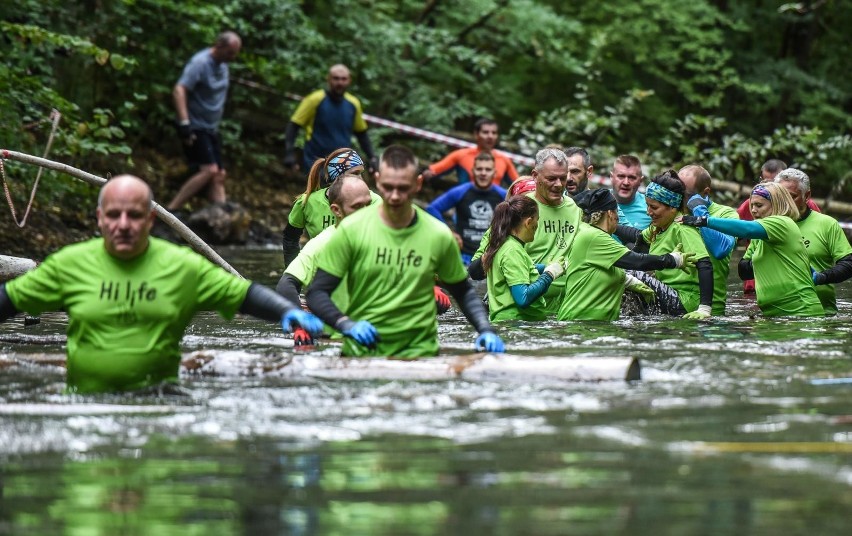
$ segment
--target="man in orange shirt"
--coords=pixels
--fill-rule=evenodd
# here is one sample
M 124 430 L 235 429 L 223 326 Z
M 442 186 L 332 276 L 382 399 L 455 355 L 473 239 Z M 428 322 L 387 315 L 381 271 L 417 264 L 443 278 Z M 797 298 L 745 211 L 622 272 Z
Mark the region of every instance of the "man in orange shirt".
M 452 171 L 456 172 L 460 184 L 471 182 L 473 175 L 474 160 L 479 153 L 487 152 L 493 155 L 495 162 L 495 175 L 493 181 L 498 186 L 508 187 L 519 176 L 512 162 L 505 154 L 494 150 L 499 138 L 498 125 L 494 120 L 484 118 L 479 120 L 474 124 L 475 147 L 463 148 L 452 152 L 440 161 L 429 166 L 422 174 L 423 178 L 431 183 L 439 176 Z

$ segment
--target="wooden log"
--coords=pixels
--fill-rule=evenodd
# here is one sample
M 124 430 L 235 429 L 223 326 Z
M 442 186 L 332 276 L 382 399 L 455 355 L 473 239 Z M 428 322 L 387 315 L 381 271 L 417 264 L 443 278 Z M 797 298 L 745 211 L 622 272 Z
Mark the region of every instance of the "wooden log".
M 307 378 L 342 381 L 444 381 L 456 379 L 518 383 L 545 381 L 568 382 L 631 381 L 641 380 L 641 367 L 637 358 L 587 357 L 531 357 L 508 354 L 491 354 L 481 353 L 449 357 L 445 356 L 412 360 L 380 358 L 331 358 L 322 356 L 296 355 L 272 366 L 260 366 L 256 356 L 243 353 L 217 355 L 212 352 L 204 352 L 203 356 L 191 355 L 182 360 L 182 371 L 197 374 L 211 373 L 222 376 L 273 373 L 293 378 Z M 49 365 L 62 365 L 65 356 L 61 354 L 18 354 L 10 361 Z M 227 363 L 217 363 L 218 357 L 224 357 Z
M 0 283 L 5 282 L 19 276 L 36 267 L 36 262 L 30 259 L 3 255 L 0 255 Z

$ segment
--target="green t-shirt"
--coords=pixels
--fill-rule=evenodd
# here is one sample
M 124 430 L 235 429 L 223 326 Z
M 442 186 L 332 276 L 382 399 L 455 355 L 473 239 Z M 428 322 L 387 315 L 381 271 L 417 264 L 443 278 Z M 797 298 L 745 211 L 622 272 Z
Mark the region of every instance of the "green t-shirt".
M 299 195 L 294 202 L 288 217 L 288 223 L 293 227 L 306 229 L 310 239 L 319 235 L 323 229 L 333 226 L 337 223 L 336 217 L 331 210 L 329 201 L 326 195 L 327 187 L 313 192 L 305 203 L 304 194 Z M 380 202 L 382 198 L 371 191 L 372 204 Z
M 566 284 L 557 318 L 561 320 L 616 320 L 619 316 L 625 283 L 625 273 L 623 269 L 614 266 L 615 262 L 625 255 L 629 250 L 600 229 L 582 222 L 568 256 L 568 268 L 564 277 Z
M 303 287 L 307 287 L 313 280 L 316 274 L 317 268 L 317 257 L 327 246 L 336 231 L 337 226 L 331 226 L 323 230 L 319 235 L 307 242 L 298 255 L 286 268 L 284 273 L 291 275 L 302 283 Z M 346 291 L 346 285 L 341 283 L 332 295 L 332 300 L 341 311 L 346 311 L 349 303 L 348 295 Z M 346 277 L 344 274 L 344 283 Z
M 852 247 L 841 228 L 835 219 L 827 215 L 811 210 L 805 218 L 796 222 L 800 230 L 811 267 L 820 272 L 832 267 L 842 258 L 852 253 Z M 816 291 L 826 313 L 832 315 L 837 314 L 835 288 L 834 284 L 816 285 Z
M 519 307 L 512 297 L 510 288 L 515 285 L 523 284 L 528 285 L 538 279 L 539 275 L 533 263 L 522 242 L 514 236 L 509 236 L 505 243 L 499 248 L 494 257 L 491 268 L 487 274 L 487 282 L 490 318 L 492 321 L 513 319 L 530 320 L 544 320 L 547 315 L 544 295 L 538 298 L 528 306 L 524 308 Z
M 698 229 L 673 222 L 666 230 L 656 235 L 652 243 L 650 239 L 657 227 L 653 224 L 642 232 L 643 239 L 650 244 L 649 254 L 662 255 L 672 252 L 678 244 L 682 244 L 683 252 L 695 252 L 695 261 L 710 258 Z M 688 271 L 676 268 L 656 270 L 655 277 L 675 290 L 685 310 L 690 313 L 698 309 L 700 301 L 700 294 L 697 269 L 693 267 Z
M 712 255 L 709 257 L 713 268 L 714 284 L 712 311 L 713 316 L 723 316 L 725 312 L 727 296 L 727 280 L 729 275 L 730 267 L 731 251 L 723 259 L 717 259 Z M 739 219 L 739 216 L 735 209 L 718 203 L 711 203 L 708 210 L 710 216 L 720 218 Z
M 582 210 L 575 204 L 571 198 L 566 196 L 561 204 L 557 206 L 546 205 L 537 200 L 539 212 L 539 221 L 533 240 L 525 245 L 525 249 L 534 263 L 539 264 L 548 264 L 566 257 L 573 241 L 582 216 Z M 565 285 L 565 278 L 559 278 L 552 283 L 545 295 L 547 314 L 557 314 Z M 490 236 L 490 227 L 482 237 L 479 248 L 473 257 L 474 260 L 480 257 L 487 246 Z M 535 192 L 529 192 L 526 196 L 535 199 Z
M 231 275 L 190 250 L 156 238 L 150 238 L 150 244 L 145 253 L 131 260 L 120 260 L 106 253 L 102 239 L 94 239 L 66 247 L 46 259 L 39 267 L 6 284 L 7 293 L 17 309 L 33 314 L 62 309 L 68 313 L 67 383 L 70 390 L 82 393 L 139 389 L 165 381 L 177 382 L 181 355 L 179 343 L 194 314 L 200 310 L 217 310 L 223 317 L 232 318 L 245 298 L 250 282 Z
M 317 267 L 338 278 L 348 273 L 347 289 L 350 301 L 347 316 L 356 321 L 365 320 L 374 325 L 381 339 L 375 350 L 370 350 L 347 338 L 344 342 L 343 354 L 350 356 L 378 355 L 411 358 L 438 355 L 436 308 L 433 290 L 436 274 L 440 280 L 450 284 L 459 283 L 467 277 L 458 246 L 450 230 L 446 225 L 416 206 L 416 221 L 405 229 L 392 229 L 383 222 L 378 212 L 380 205 L 375 204 L 360 210 L 344 219 L 327 245 L 317 259 Z
M 755 221 L 761 225 L 768 235 L 768 239 L 752 240 L 743 258 L 752 260 L 755 278 L 755 289 L 758 306 L 765 316 L 821 316 L 825 314 L 814 287 L 810 270 L 810 265 L 799 229 L 790 217 L 782 216 L 769 216 Z

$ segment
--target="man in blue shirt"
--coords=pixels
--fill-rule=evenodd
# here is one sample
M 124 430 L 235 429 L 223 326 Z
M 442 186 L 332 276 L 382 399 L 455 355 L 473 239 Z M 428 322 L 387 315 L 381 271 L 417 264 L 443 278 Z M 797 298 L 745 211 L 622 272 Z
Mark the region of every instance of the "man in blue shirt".
M 427 207 L 427 211 L 443 222 L 443 213 L 451 209 L 456 210 L 454 235 L 460 244 L 462 259 L 467 266 L 479 246 L 482 236 L 491 224 L 494 208 L 505 199 L 506 191 L 493 183 L 495 172 L 495 160 L 491 152 L 481 152 L 474 158 L 473 181 L 456 186 L 437 198 Z
M 351 139 L 354 133 L 367 159 L 369 173 L 377 171 L 377 159 L 367 133 L 367 124 L 363 117 L 361 102 L 347 90 L 351 82 L 350 70 L 344 65 L 338 64 L 331 67 L 328 74 L 328 88 L 313 91 L 301 101 L 286 128 L 285 133 L 284 165 L 293 168 L 297 167 L 295 152 L 295 139 L 300 128 L 306 129 L 303 159 L 303 170 L 307 173 L 317 158 L 324 158 L 337 149 L 352 146 Z
M 235 60 L 241 48 L 241 38 L 234 32 L 226 31 L 218 36 L 213 46 L 196 53 L 186 65 L 180 78 L 173 89 L 173 98 L 176 111 L 178 132 L 182 140 L 190 169 L 194 172 L 167 206 L 170 211 L 180 208 L 191 198 L 206 187 L 209 201 L 223 204 L 226 200 L 225 184 L 226 172 L 222 163 L 221 144 L 218 128 L 224 109 L 229 83 L 228 63 Z
M 644 177 L 638 157 L 631 155 L 621 155 L 616 158 L 611 172 L 612 192 L 617 201 L 620 214 L 619 224 L 625 225 L 641 229 L 647 228 L 651 224 L 651 219 L 647 212 L 647 207 L 644 195 L 638 191 L 643 181 Z

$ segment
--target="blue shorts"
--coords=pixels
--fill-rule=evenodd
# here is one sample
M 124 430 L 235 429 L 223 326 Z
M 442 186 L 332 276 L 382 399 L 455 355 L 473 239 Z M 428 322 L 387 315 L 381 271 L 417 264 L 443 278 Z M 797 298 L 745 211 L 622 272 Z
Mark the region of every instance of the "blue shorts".
M 204 165 L 217 164 L 221 170 L 223 167 L 221 153 L 221 139 L 218 132 L 214 131 L 193 129 L 192 131 L 195 137 L 193 144 L 189 146 L 184 145 L 185 152 L 188 163 L 191 167 L 196 168 Z

